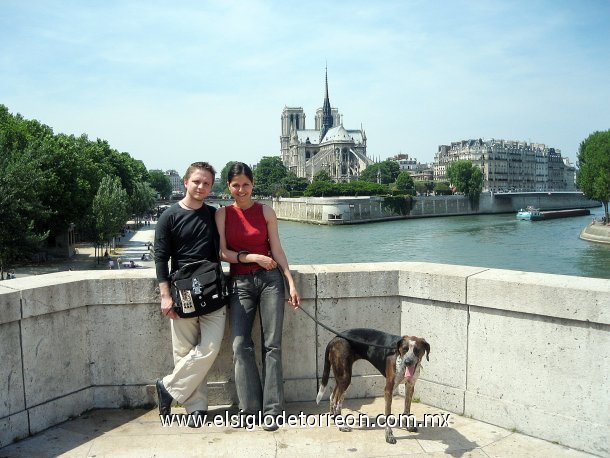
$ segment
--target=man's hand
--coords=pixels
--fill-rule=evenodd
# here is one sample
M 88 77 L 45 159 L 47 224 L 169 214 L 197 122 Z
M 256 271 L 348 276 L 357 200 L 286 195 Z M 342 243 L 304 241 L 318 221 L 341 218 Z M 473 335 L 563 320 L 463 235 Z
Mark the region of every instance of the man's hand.
M 161 310 L 162 314 L 172 319 L 178 318 L 177 313 L 173 310 L 174 302 L 170 293 L 170 289 L 169 282 L 164 282 L 159 284 L 160 291 L 161 295 Z

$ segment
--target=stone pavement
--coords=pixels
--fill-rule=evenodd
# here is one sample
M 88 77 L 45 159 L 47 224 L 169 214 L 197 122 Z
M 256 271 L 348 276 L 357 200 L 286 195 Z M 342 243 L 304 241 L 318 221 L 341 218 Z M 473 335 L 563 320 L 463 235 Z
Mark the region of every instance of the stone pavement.
M 390 456 L 429 457 L 451 456 L 456 457 L 585 457 L 591 455 L 451 413 L 450 426 L 422 427 L 414 434 L 403 429 L 393 428 L 397 442 L 394 446 L 386 443 L 383 428 L 375 427 L 354 428 L 352 432 L 340 432 L 335 426 L 309 427 L 304 425 L 298 427 L 284 426 L 274 432 L 267 432 L 257 426 L 251 431 L 224 426 L 208 425 L 198 429 L 181 426 L 161 427 L 157 410 L 95 410 L 4 448 L 0 449 L 0 457 L 60 456 L 65 457 L 184 457 L 207 456 L 255 457 L 332 456 L 384 457 Z M 346 400 L 342 414 L 366 414 L 371 420 L 383 410 L 383 398 Z M 314 402 L 288 403 L 286 414 L 298 415 L 302 412 L 317 416 L 327 412 L 328 404 L 326 400 L 319 406 Z M 420 421 L 425 413 L 436 414 L 447 412 L 415 402 L 413 412 Z M 225 415 L 226 407 L 210 408 L 209 415 Z M 393 404 L 396 412 L 402 404 L 400 397 L 396 396 Z M 172 412 L 181 413 L 182 409 L 174 408 Z

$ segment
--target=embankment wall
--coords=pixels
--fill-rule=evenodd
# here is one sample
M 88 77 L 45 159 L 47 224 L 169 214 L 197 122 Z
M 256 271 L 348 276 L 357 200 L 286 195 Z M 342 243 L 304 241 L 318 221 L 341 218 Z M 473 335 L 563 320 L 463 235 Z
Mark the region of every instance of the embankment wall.
M 320 224 L 351 224 L 396 219 L 483 214 L 507 213 L 516 212 L 520 209 L 532 206 L 546 210 L 556 210 L 597 207 L 601 203 L 584 198 L 583 193 L 569 192 L 551 193 L 498 194 L 482 193 L 478 205 L 473 207 L 465 195 L 413 197 L 412 206 L 404 215 L 387 205 L 384 197 L 320 197 L 298 198 L 280 198 L 264 202 L 272 205 L 280 219 Z

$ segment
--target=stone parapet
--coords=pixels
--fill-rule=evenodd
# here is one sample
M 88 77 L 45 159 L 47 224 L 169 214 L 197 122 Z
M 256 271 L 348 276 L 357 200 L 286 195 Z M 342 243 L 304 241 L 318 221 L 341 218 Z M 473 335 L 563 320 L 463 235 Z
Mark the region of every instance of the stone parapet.
M 371 327 L 395 334 L 423 336 L 431 344 L 430 362 L 425 361 L 415 395 L 425 403 L 561 444 L 601 455 L 608 455 L 610 348 L 610 280 L 415 262 L 300 266 L 293 268 L 304 308 L 324 324 L 340 331 L 355 327 Z M 94 408 L 127 408 L 155 404 L 153 382 L 172 369 L 171 340 L 167 320 L 159 312 L 159 298 L 152 270 L 76 271 L 22 278 L 0 283 L 0 346 L 2 353 L 0 403 L 0 447 Z M 324 348 L 333 335 L 301 312 L 287 306 L 285 312 L 283 359 L 286 401 L 315 400 L 324 361 Z M 228 324 L 221 352 L 209 375 L 210 405 L 236 402 Z M 381 396 L 385 379 L 367 362 L 357 361 L 348 397 Z M 258 324 L 253 337 L 255 342 L 261 342 Z

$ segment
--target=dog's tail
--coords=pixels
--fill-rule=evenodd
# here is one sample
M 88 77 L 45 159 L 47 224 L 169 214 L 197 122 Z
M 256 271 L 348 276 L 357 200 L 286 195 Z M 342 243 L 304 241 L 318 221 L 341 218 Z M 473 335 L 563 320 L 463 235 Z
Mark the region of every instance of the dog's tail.
M 327 345 L 325 352 L 324 366 L 322 378 L 319 390 L 316 399 L 316 403 L 319 404 L 323 396 L 327 386 L 329 378 L 330 370 L 330 358 L 329 360 L 330 345 Z

